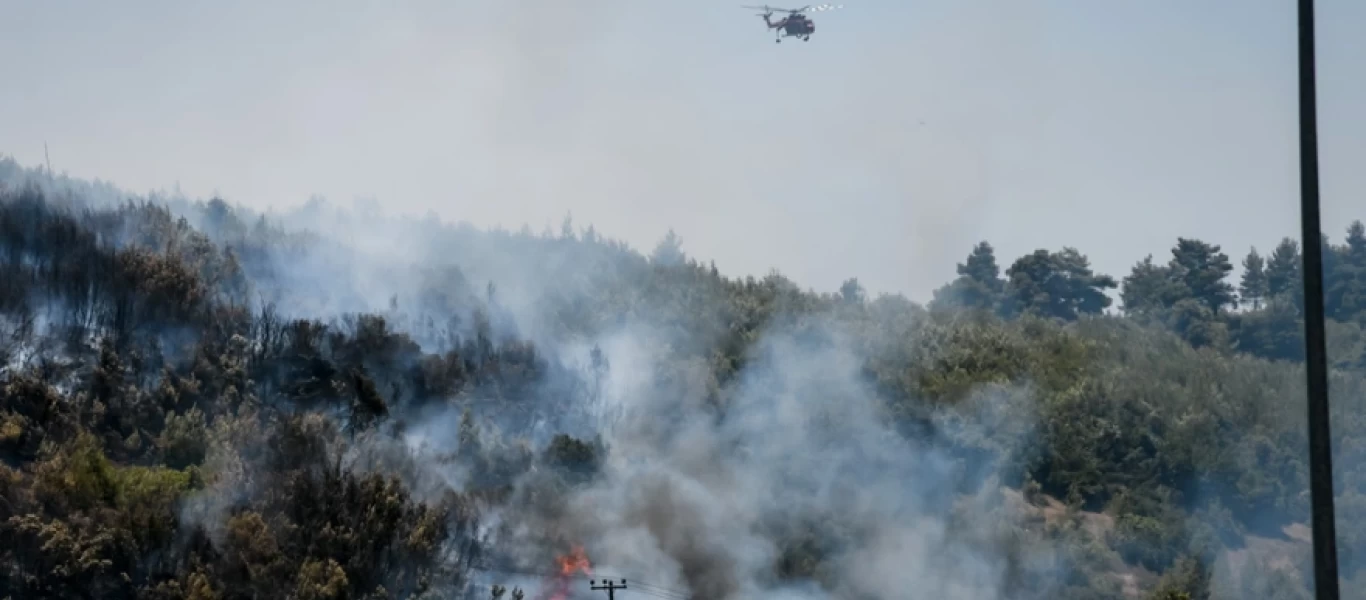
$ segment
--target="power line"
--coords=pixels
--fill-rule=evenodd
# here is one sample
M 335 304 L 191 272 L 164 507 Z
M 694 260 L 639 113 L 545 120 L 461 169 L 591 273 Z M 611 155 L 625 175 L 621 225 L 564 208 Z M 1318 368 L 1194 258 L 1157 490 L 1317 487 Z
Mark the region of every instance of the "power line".
M 655 585 L 639 581 L 636 581 L 633 591 L 639 593 L 666 600 L 689 600 L 693 597 L 692 594 Z
M 607 581 L 602 585 L 598 585 L 592 580 L 590 580 L 590 589 L 596 591 L 605 590 L 608 594 L 608 600 L 614 600 L 615 590 L 623 590 L 627 588 L 627 584 L 625 579 L 621 579 L 619 585 L 611 581 Z
M 1333 492 L 1324 299 L 1317 146 L 1315 37 L 1313 0 L 1298 0 L 1298 63 L 1302 242 L 1309 452 L 1315 586 L 1317 600 L 1339 600 L 1338 570 L 1335 541 L 1335 514 Z

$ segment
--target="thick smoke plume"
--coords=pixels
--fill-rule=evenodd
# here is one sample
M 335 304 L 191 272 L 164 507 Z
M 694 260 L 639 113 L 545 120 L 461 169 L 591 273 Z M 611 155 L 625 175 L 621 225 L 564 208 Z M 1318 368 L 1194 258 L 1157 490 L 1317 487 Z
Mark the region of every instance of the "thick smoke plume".
M 833 598 L 985 600 L 1030 597 L 1049 585 L 1020 587 L 1021 581 L 1057 578 L 1067 567 L 1045 545 L 1029 546 L 996 525 L 1024 518 L 994 473 L 1000 461 L 1027 450 L 1032 439 L 1030 393 L 1021 388 L 984 388 L 954 409 L 925 409 L 933 425 L 907 428 L 904 415 L 891 415 L 862 370 L 877 351 L 833 314 L 783 309 L 753 336 L 741 365 L 722 377 L 705 360 L 724 333 L 708 329 L 708 311 L 724 310 L 724 303 L 700 302 L 695 322 L 661 318 L 649 304 L 676 298 L 623 301 L 616 319 L 575 321 L 574 308 L 616 297 L 603 291 L 629 275 L 703 272 L 696 264 L 665 265 L 594 255 L 614 251 L 611 244 L 584 245 L 585 233 L 571 229 L 541 237 L 488 233 L 426 221 L 391 220 L 375 213 L 348 214 L 315 202 L 297 214 L 266 218 L 218 202 L 177 204 L 178 213 L 225 247 L 233 248 L 252 285 L 253 310 L 279 310 L 288 317 L 338 320 L 353 312 L 379 312 L 428 352 L 441 352 L 446 339 L 532 340 L 549 365 L 537 389 L 521 391 L 514 410 L 487 388 L 457 398 L 413 398 L 396 416 L 404 421 L 396 442 L 381 435 L 362 436 L 342 451 L 356 467 L 383 470 L 404 461 L 413 492 L 423 498 L 511 483 L 507 499 L 483 505 L 482 558 L 452 552 L 451 561 L 482 569 L 553 570 L 556 558 L 581 544 L 599 576 L 626 576 L 645 592 L 670 597 L 737 599 L 758 595 L 805 600 Z M 970 436 L 974 428 L 1006 443 L 995 453 L 962 453 L 938 435 Z M 541 458 L 557 444 L 586 459 L 567 470 Z M 518 474 L 507 482 L 489 474 L 500 460 Z M 195 504 L 218 513 L 213 497 Z M 309 223 L 312 232 L 282 224 Z
M 529 564 L 546 564 L 542 549 L 555 546 L 555 539 L 584 542 L 598 567 L 640 579 L 653 589 L 675 590 L 698 598 L 791 597 L 1009 599 L 1012 573 L 1028 568 L 1052 571 L 1045 547 L 1018 553 L 992 531 L 993 521 L 1011 513 L 995 477 L 982 478 L 994 465 L 961 460 L 931 439 L 907 439 L 863 380 L 855 344 L 831 324 L 817 322 L 802 332 L 781 329 L 767 332 L 720 405 L 707 386 L 680 389 L 669 384 L 661 349 L 669 344 L 644 327 L 618 333 L 607 358 L 613 366 L 602 402 L 616 417 L 601 424 L 606 453 L 597 478 L 565 495 L 544 495 L 543 483 L 533 476 L 523 479 L 495 547 Z M 1027 441 L 1028 394 L 1021 390 L 999 389 L 976 396 L 969 404 L 982 410 L 974 419 L 1014 420 L 1021 449 Z M 808 568 L 817 559 L 825 564 L 817 571 Z

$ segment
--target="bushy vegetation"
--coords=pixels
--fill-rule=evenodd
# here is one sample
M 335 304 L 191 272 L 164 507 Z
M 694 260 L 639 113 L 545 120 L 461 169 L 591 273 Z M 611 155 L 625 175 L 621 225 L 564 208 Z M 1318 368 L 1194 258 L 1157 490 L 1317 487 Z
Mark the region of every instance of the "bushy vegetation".
M 995 523 L 951 523 L 981 544 L 1005 549 L 1007 589 L 1017 598 L 1309 598 L 1299 249 L 1286 239 L 1265 259 L 1252 250 L 1235 284 L 1229 257 L 1215 244 L 1177 239 L 1166 262 L 1147 257 L 1120 279 L 1094 272 L 1078 249 L 1038 250 L 1001 269 L 988 242 L 972 248 L 958 275 L 924 307 L 897 296 L 868 297 L 854 279 L 835 293 L 806 292 L 782 276 L 728 278 L 686 256 L 672 235 L 648 257 L 590 231 L 511 234 L 441 226 L 433 234 L 450 264 L 419 264 L 418 288 L 382 311 L 332 316 L 283 310 L 284 265 L 327 248 L 325 240 L 240 213 L 218 200 L 185 208 L 188 218 L 147 200 L 108 206 L 13 186 L 0 197 L 0 598 L 343 599 L 488 597 L 481 570 L 491 569 L 502 549 L 487 535 L 489 515 L 587 484 L 611 451 L 595 436 L 589 412 L 612 365 L 592 342 L 626 321 L 648 323 L 667 344 L 655 369 L 656 393 L 701 397 L 716 420 L 743 409 L 739 379 L 765 332 L 784 326 L 817 344 L 831 322 L 853 339 L 861 376 L 909 439 L 932 440 L 963 466 L 990 464 L 994 469 L 960 479 L 959 498 L 1004 497 Z M 1326 238 L 1341 567 L 1350 598 L 1366 585 L 1366 233 L 1358 221 L 1340 246 Z M 826 566 L 858 535 L 816 520 L 766 525 L 781 545 L 771 576 L 834 586 Z M 556 286 L 532 303 L 543 322 L 521 337 L 495 283 L 472 281 L 460 261 L 474 245 L 528 258 L 524 268 Z M 423 461 L 459 466 L 459 482 L 435 481 Z M 1032 548 L 1051 547 L 1048 569 L 1031 563 Z M 984 407 L 979 399 L 994 392 L 1013 399 Z M 432 447 L 418 451 L 410 443 L 419 428 Z M 584 365 L 570 358 L 575 343 L 585 343 Z M 516 491 L 537 480 L 537 499 Z M 1109 290 L 1122 298 L 1111 314 Z

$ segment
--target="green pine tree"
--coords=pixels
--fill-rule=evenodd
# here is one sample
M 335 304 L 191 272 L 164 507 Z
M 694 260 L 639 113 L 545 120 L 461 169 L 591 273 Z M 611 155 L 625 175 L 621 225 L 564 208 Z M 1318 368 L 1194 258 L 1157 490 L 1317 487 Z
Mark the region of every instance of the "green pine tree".
M 1152 255 L 1147 256 L 1134 266 L 1130 274 L 1122 279 L 1121 296 L 1122 310 L 1128 314 L 1152 314 L 1160 309 L 1170 307 L 1173 302 L 1171 275 L 1169 267 L 1154 263 Z
M 958 278 L 941 288 L 935 291 L 932 305 L 962 307 L 973 309 L 993 310 L 999 306 L 1006 282 L 1000 278 L 1000 269 L 994 255 L 994 249 L 986 240 L 976 244 L 965 262 L 957 265 Z
M 1099 314 L 1112 303 L 1104 290 L 1119 287 L 1111 276 L 1093 273 L 1088 259 L 1076 249 L 1068 247 L 1057 253 L 1041 249 L 1019 259 L 1007 270 L 1010 307 L 1010 312 L 1029 312 L 1066 320 L 1074 320 L 1083 314 Z
M 1355 221 L 1348 227 L 1345 245 L 1338 248 L 1334 271 L 1326 274 L 1325 282 L 1326 308 L 1331 307 L 1330 317 L 1340 321 L 1356 321 L 1366 325 L 1366 230 L 1361 221 Z
M 1302 285 L 1301 270 L 1301 257 L 1298 243 L 1291 238 L 1287 237 L 1280 242 L 1271 255 L 1266 265 L 1267 293 L 1267 298 L 1283 296 L 1295 296 Z
M 1201 303 L 1215 314 L 1236 302 L 1234 286 L 1225 280 L 1233 268 L 1228 256 L 1220 251 L 1220 246 L 1207 243 L 1196 239 L 1178 238 L 1178 243 L 1172 250 L 1172 258 L 1169 265 L 1173 277 L 1184 286 L 1188 297 Z
M 1266 269 L 1266 265 L 1264 260 L 1254 247 L 1244 259 L 1242 265 L 1244 269 L 1239 288 L 1239 292 L 1244 303 L 1248 304 L 1254 309 L 1260 309 L 1263 301 L 1269 294 L 1269 290 Z

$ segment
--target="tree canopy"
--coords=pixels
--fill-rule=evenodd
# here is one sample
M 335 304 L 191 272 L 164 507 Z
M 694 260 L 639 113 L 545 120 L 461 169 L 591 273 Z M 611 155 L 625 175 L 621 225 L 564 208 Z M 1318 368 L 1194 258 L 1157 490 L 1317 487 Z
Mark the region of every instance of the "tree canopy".
M 1146 256 L 1119 280 L 1095 271 L 1079 249 L 1036 250 L 1000 269 L 991 243 L 977 243 L 928 307 L 894 295 L 870 296 L 854 278 L 830 293 L 805 291 L 781 275 L 729 278 L 686 257 L 672 231 L 648 257 L 595 231 L 532 235 L 419 222 L 404 223 L 413 253 L 383 260 L 222 202 L 101 201 L 19 185 L 0 190 L 0 432 L 0 598 L 302 599 L 515 598 L 568 581 L 579 550 L 661 596 L 723 598 L 780 589 L 813 590 L 813 597 L 903 598 L 906 572 L 928 590 L 971 582 L 985 598 L 1309 598 L 1299 247 L 1287 237 L 1265 259 L 1252 248 L 1236 286 L 1231 259 L 1215 243 L 1180 237 L 1165 264 Z M 1366 594 L 1366 231 L 1355 221 L 1340 244 L 1326 242 L 1340 546 L 1346 598 Z M 616 419 L 629 400 L 647 406 L 640 421 Z

